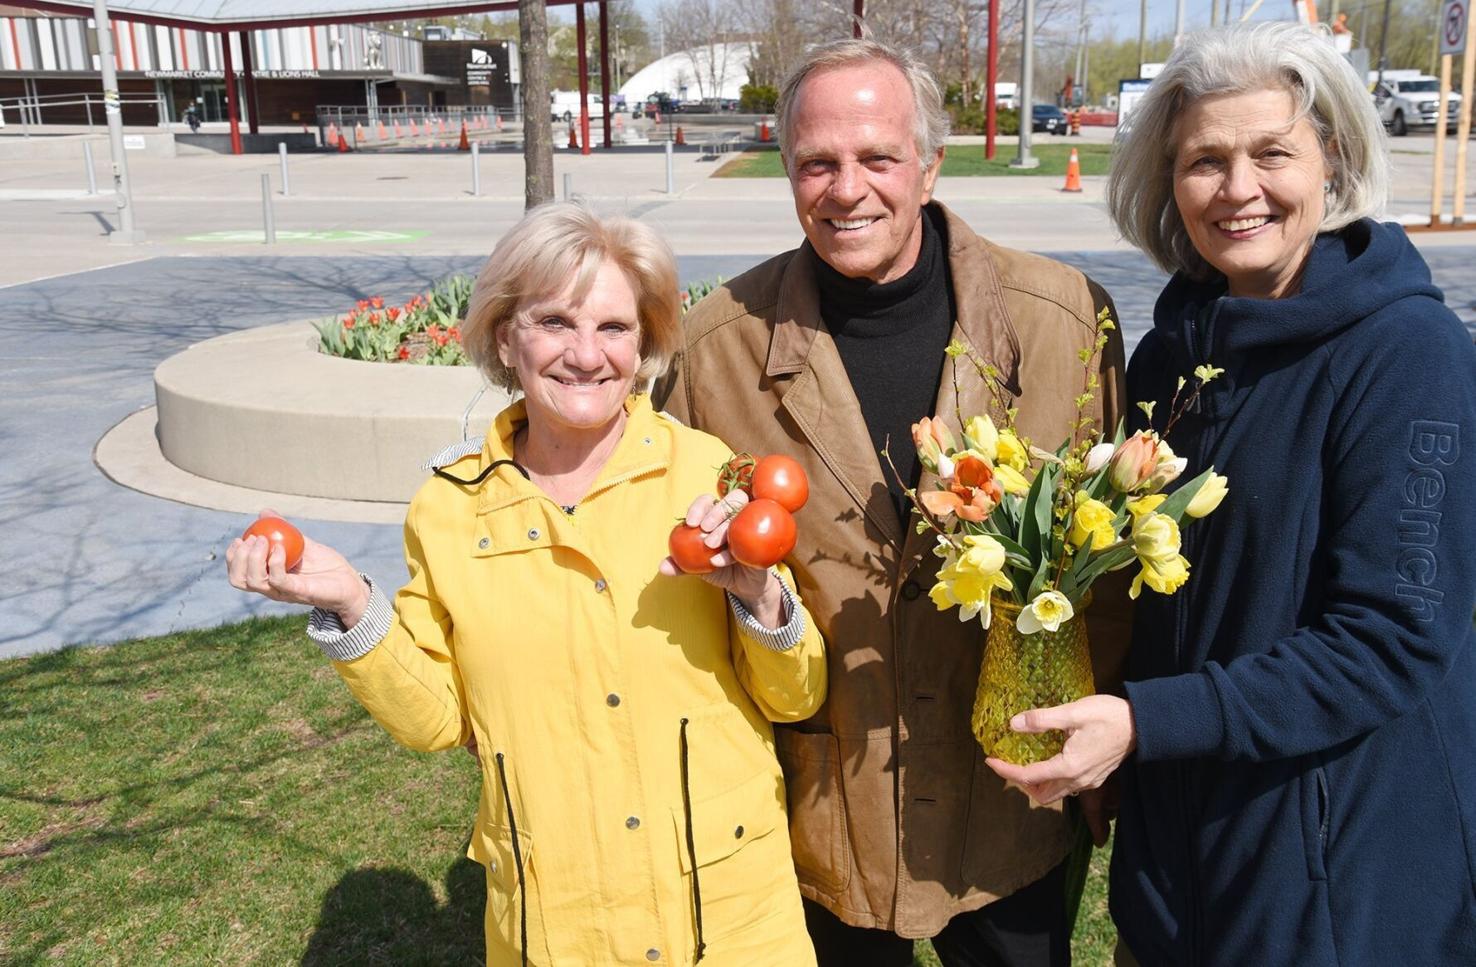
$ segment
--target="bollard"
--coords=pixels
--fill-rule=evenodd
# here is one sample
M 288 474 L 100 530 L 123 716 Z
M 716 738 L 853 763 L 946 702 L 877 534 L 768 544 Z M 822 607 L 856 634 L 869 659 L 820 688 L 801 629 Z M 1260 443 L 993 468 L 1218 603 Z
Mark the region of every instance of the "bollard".
M 97 195 L 97 189 L 92 148 L 90 142 L 84 141 L 83 144 L 87 173 L 88 187 L 88 195 Z
M 276 243 L 276 235 L 272 205 L 270 178 L 269 174 L 263 173 L 261 177 L 264 227 L 264 244 L 272 245 Z
M 473 197 L 480 197 L 480 180 L 479 161 L 480 147 L 479 142 L 473 141 L 471 145 L 472 173 L 472 191 Z
M 287 156 L 288 150 L 285 142 L 279 142 L 278 147 L 282 186 L 282 193 L 284 197 L 290 196 L 290 189 L 288 165 L 288 160 Z
M 669 139 L 665 144 L 666 172 L 666 194 L 675 194 L 674 166 L 673 155 L 673 144 Z
M 563 176 L 563 197 L 565 201 L 571 201 L 573 196 L 572 187 L 572 173 L 565 173 Z

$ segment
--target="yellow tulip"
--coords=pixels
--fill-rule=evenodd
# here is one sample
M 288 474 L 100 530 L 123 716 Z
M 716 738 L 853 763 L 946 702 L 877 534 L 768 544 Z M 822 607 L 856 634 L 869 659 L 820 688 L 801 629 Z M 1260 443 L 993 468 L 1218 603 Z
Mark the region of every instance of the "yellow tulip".
M 1215 511 L 1228 493 L 1227 478 L 1212 472 L 1189 503 L 1185 512 L 1191 517 L 1202 518 Z
M 1150 514 L 1168 498 L 1163 494 L 1152 494 L 1128 500 L 1125 505 L 1134 519 Z
M 966 446 L 980 454 L 988 463 L 996 463 L 999 434 L 990 417 L 986 415 L 976 415 L 968 420 L 963 429 Z
M 1116 534 L 1112 527 L 1115 515 L 1105 504 L 1089 497 L 1085 491 L 1078 491 L 1075 497 L 1075 507 L 1069 540 L 1073 546 L 1079 548 L 1091 541 L 1090 550 L 1102 550 L 1116 541 Z
M 1180 549 L 1180 533 L 1177 523 L 1165 514 L 1149 513 L 1134 518 L 1131 537 L 1134 553 L 1142 562 L 1161 562 L 1178 556 Z

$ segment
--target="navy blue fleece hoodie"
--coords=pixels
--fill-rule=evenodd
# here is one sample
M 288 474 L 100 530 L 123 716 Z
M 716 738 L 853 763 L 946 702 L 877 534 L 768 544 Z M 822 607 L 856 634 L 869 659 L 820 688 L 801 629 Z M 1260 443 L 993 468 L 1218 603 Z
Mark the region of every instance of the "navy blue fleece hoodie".
M 1225 368 L 1168 438 L 1189 464 L 1184 480 L 1212 465 L 1229 479 L 1229 496 L 1214 514 L 1183 529 L 1191 581 L 1174 597 L 1146 591 L 1139 599 L 1126 690 L 1134 709 L 1139 747 L 1122 769 L 1123 801 L 1111 871 L 1111 911 L 1125 941 L 1142 964 L 1315 965 L 1476 964 L 1476 420 L 1476 351 L 1400 227 L 1363 221 L 1317 239 L 1298 295 L 1278 301 L 1229 298 L 1218 284 L 1173 277 L 1156 306 L 1155 325 L 1134 354 L 1127 376 L 1132 400 L 1158 400 L 1155 425 L 1163 428 L 1176 381 L 1204 361 Z

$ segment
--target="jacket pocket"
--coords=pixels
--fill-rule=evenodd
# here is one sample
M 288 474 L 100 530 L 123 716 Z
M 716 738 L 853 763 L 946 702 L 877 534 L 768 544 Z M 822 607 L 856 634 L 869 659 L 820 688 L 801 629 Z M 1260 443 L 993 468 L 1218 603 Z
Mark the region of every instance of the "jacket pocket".
M 802 881 L 833 897 L 839 896 L 848 888 L 851 878 L 851 863 L 846 812 L 840 775 L 840 757 L 837 739 L 829 733 L 804 733 L 788 728 L 776 728 L 776 749 L 785 775 L 788 798 L 789 831 L 794 863 Z
M 695 912 L 700 902 L 704 941 L 710 942 L 757 924 L 795 901 L 795 886 L 784 836 L 774 834 L 783 819 L 782 779 L 775 772 L 760 773 L 726 792 L 690 803 L 690 842 L 687 808 L 679 807 L 671 809 L 681 868 Z
M 479 824 L 472 834 L 467 856 L 485 867 L 486 872 L 487 900 L 485 923 L 490 962 L 506 961 L 517 963 L 522 949 L 523 903 L 526 896 L 527 910 L 528 955 L 531 963 L 549 963 L 539 892 L 533 868 L 533 838 L 520 828 L 517 835 L 518 851 L 514 852 L 511 831 L 505 826 Z M 504 952 L 498 956 L 491 956 L 499 948 Z
M 1325 770 L 1320 766 L 1303 772 L 1300 783 L 1302 827 L 1308 877 L 1313 880 L 1325 880 L 1327 876 L 1325 857 L 1330 828 L 1330 792 Z

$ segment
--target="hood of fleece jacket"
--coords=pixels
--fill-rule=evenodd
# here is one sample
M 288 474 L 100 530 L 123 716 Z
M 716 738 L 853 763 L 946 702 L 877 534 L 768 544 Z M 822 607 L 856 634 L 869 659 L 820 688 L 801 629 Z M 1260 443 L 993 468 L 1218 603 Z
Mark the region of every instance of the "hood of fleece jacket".
M 1322 340 L 1402 299 L 1421 296 L 1443 301 L 1441 290 L 1432 283 L 1429 268 L 1400 225 L 1363 219 L 1336 232 L 1320 234 L 1314 243 L 1299 293 L 1286 299 L 1228 298 L 1223 276 L 1201 283 L 1181 273 L 1174 274 L 1155 305 L 1154 326 L 1162 338 L 1184 357 L 1220 359 L 1252 349 Z M 1214 345 L 1191 352 L 1192 325 L 1201 312 L 1217 299 L 1210 336 Z

